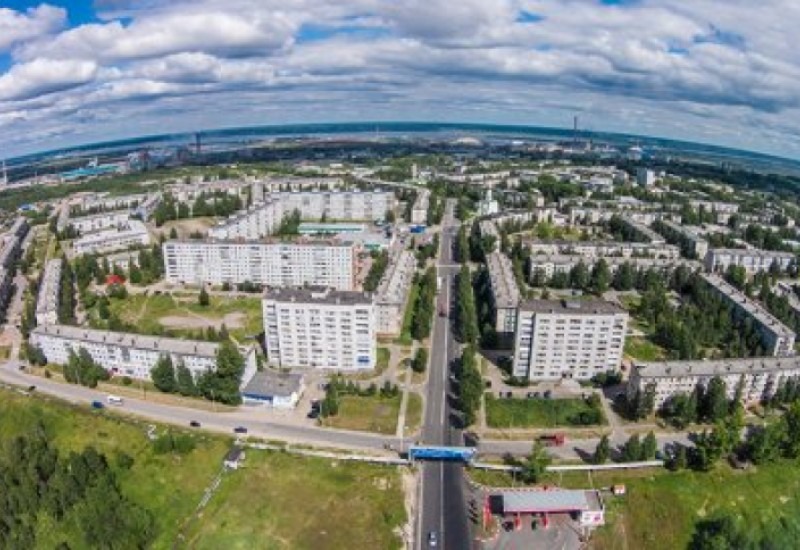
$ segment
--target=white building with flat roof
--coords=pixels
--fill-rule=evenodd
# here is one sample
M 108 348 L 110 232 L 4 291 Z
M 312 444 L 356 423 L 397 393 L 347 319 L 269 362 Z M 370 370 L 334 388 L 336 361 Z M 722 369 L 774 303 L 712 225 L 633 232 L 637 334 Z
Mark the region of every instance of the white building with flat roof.
M 744 267 L 747 273 L 751 275 L 760 272 L 768 271 L 775 265 L 784 271 L 796 262 L 796 255 L 790 252 L 770 251 L 758 249 L 734 249 L 714 248 L 709 249 L 705 257 L 706 270 L 713 273 L 724 273 L 731 265 Z
M 55 258 L 47 261 L 40 280 L 35 312 L 35 317 L 38 325 L 51 324 L 56 324 L 58 321 L 58 314 L 62 266 L 63 260 L 60 258 Z
M 339 291 L 322 288 L 284 289 L 275 288 L 266 291 L 263 300 L 263 314 L 265 333 L 265 343 L 269 364 L 281 368 L 293 367 L 359 371 L 374 369 L 376 364 L 375 309 L 372 296 L 368 293 Z
M 772 397 L 782 380 L 800 377 L 800 357 L 794 357 L 769 357 L 682 361 L 650 362 L 636 363 L 631 370 L 627 388 L 628 397 L 633 397 L 637 391 L 643 392 L 651 384 L 655 390 L 655 404 L 657 409 L 674 396 L 681 393 L 690 395 L 699 384 L 706 387 L 712 378 L 719 376 L 726 384 L 728 399 L 733 399 L 737 386 L 742 383 L 742 394 L 744 403 L 754 403 Z
M 656 175 L 654 170 L 646 168 L 641 167 L 637 169 L 637 174 L 636 178 L 638 186 L 643 187 L 650 187 L 654 185 L 656 181 Z
M 582 256 L 568 255 L 537 255 L 530 258 L 529 267 L 529 276 L 532 280 L 538 271 L 548 279 L 557 273 L 569 273 L 577 265 L 582 262 L 591 270 L 601 259 L 605 260 L 611 274 L 615 273 L 622 266 L 627 264 L 636 270 L 656 269 L 666 272 L 670 272 L 678 266 L 685 266 L 694 271 L 701 270 L 702 266 L 701 262 L 684 259 L 662 259 L 643 257 L 621 257 L 615 256 L 587 258 Z
M 149 245 L 151 241 L 146 226 L 139 220 L 130 219 L 124 226 L 85 235 L 73 241 L 72 245 L 75 255 L 92 254 L 99 254 Z
M 513 375 L 517 378 L 537 381 L 570 378 L 588 380 L 597 374 L 620 369 L 629 314 L 618 305 L 600 300 L 565 301 L 549 300 L 533 300 L 520 304 L 516 327 L 513 367 Z
M 395 335 L 401 332 L 407 300 L 416 270 L 417 261 L 413 253 L 407 250 L 392 250 L 387 268 L 375 292 L 375 305 L 377 325 L 376 330 L 379 335 Z
M 285 286 L 323 285 L 342 290 L 355 289 L 356 251 L 352 245 L 333 243 L 324 241 L 288 242 L 173 241 L 164 242 L 163 249 L 166 282 L 174 284 L 239 284 L 247 282 L 266 285 Z
M 415 201 L 412 206 L 410 220 L 412 224 L 426 224 L 430 200 L 430 191 L 422 188 L 417 188 L 417 195 Z
M 633 257 L 646 257 L 666 259 L 679 259 L 680 251 L 675 245 L 609 241 L 588 241 L 528 240 L 523 243 L 530 250 L 532 257 L 539 255 L 576 255 L 588 258 L 610 257 L 612 256 L 628 258 Z
M 709 242 L 689 228 L 666 219 L 662 219 L 656 224 L 656 228 L 671 242 L 679 245 L 686 256 L 696 258 L 701 261 L 705 259 L 709 249 Z
M 79 217 L 71 217 L 68 222 L 68 226 L 72 227 L 77 233 L 82 235 L 90 233 L 114 228 L 114 229 L 127 226 L 130 216 L 130 210 L 117 210 L 115 211 L 105 212 Z
M 496 331 L 501 334 L 513 334 L 516 328 L 517 312 L 521 297 L 519 289 L 514 275 L 511 261 L 505 254 L 498 252 L 492 252 L 486 256 L 486 260 L 492 294 L 492 305 Z
M 796 336 L 793 331 L 770 313 L 758 302 L 750 298 L 728 283 L 720 276 L 713 274 L 702 274 L 704 281 L 721 297 L 732 306 L 736 315 L 751 319 L 754 327 L 759 333 L 766 353 L 771 356 L 787 356 L 794 355 L 794 347 Z
M 64 325 L 53 324 L 37 326 L 31 333 L 30 342 L 42 350 L 49 363 L 64 365 L 68 362 L 71 352 L 77 353 L 84 348 L 91 356 L 94 361 L 114 375 L 125 376 L 142 380 L 150 380 L 150 372 L 160 358 L 165 355 L 171 358 L 174 365 L 184 364 L 196 378 L 205 372 L 216 368 L 216 355 L 220 344 L 211 342 L 149 336 L 127 333 L 104 331 Z M 246 348 L 240 348 L 245 360 L 245 372 L 242 378 L 243 387 L 256 372 L 256 351 L 254 345 Z

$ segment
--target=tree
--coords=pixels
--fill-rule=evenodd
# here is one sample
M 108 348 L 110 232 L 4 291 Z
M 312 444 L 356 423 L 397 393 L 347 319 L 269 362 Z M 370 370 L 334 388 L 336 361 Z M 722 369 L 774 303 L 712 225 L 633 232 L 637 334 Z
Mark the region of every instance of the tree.
M 535 441 L 531 453 L 521 465 L 520 477 L 526 483 L 532 484 L 539 482 L 542 477 L 545 473 L 547 468 L 551 463 L 551 459 L 547 452 L 543 443 L 539 441 Z
M 336 380 L 329 382 L 326 392 L 326 395 L 321 405 L 321 415 L 324 417 L 334 416 L 338 415 L 339 410 L 340 400 Z
M 172 239 L 178 239 L 178 235 L 177 230 L 174 226 L 170 229 L 169 238 Z
M 179 363 L 176 370 L 176 386 L 177 392 L 184 396 L 197 396 L 198 392 L 194 378 L 191 372 L 183 363 Z
M 595 464 L 603 464 L 609 460 L 610 454 L 610 444 L 608 435 L 603 435 L 596 448 L 592 457 L 592 462 Z
M 599 295 L 607 291 L 611 280 L 611 273 L 607 262 L 604 258 L 600 258 L 593 268 L 591 276 L 591 284 L 593 292 Z
M 701 410 L 703 418 L 710 422 L 716 422 L 726 417 L 728 413 L 729 406 L 727 396 L 727 390 L 725 381 L 720 376 L 714 376 L 708 384 L 702 404 Z
M 656 453 L 658 449 L 658 444 L 654 432 L 650 431 L 644 439 L 642 443 L 641 460 L 647 461 L 655 459 Z
M 571 286 L 578 289 L 585 289 L 588 287 L 589 279 L 589 270 L 585 263 L 581 259 L 570 271 L 569 277 Z
M 427 348 L 420 347 L 417 351 L 413 361 L 412 360 L 411 366 L 413 371 L 419 373 L 425 372 L 427 366 L 428 358 L 428 352 Z
M 635 462 L 641 460 L 642 450 L 642 446 L 638 435 L 634 433 L 623 446 L 622 451 L 622 455 L 621 457 L 623 462 Z
M 198 302 L 200 306 L 205 307 L 209 306 L 210 302 L 210 297 L 204 285 L 200 291 L 198 298 Z
M 162 354 L 154 366 L 151 370 L 151 378 L 156 388 L 163 392 L 170 393 L 177 391 L 178 387 L 175 371 L 171 357 L 167 354 Z
M 245 360 L 234 343 L 228 340 L 222 342 L 217 350 L 216 363 L 216 368 L 205 372 L 201 376 L 197 385 L 203 396 L 208 399 L 232 405 L 237 405 L 241 403 L 241 396 L 239 390 L 245 367 Z

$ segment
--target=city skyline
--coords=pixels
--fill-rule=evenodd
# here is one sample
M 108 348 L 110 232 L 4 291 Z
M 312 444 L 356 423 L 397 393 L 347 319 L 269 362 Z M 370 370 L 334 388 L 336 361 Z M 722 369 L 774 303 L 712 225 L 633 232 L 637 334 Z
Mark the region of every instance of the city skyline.
M 564 127 L 576 114 L 585 129 L 648 135 L 726 146 L 800 159 L 800 63 L 789 54 L 791 21 L 800 19 L 800 10 L 786 0 L 775 0 L 755 11 L 747 2 L 695 2 L 688 5 L 670 0 L 633 1 L 466 1 L 455 6 L 436 0 L 392 3 L 375 1 L 271 3 L 245 0 L 188 2 L 100 0 L 93 3 L 59 0 L 46 3 L 11 0 L 0 12 L 0 158 L 55 148 L 136 136 L 250 125 L 387 120 L 498 123 Z

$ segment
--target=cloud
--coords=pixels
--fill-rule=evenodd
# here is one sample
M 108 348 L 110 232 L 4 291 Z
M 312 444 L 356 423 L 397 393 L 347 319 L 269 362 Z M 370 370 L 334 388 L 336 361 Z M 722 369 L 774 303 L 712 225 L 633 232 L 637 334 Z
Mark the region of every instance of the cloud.
M 29 99 L 44 95 L 71 89 L 86 83 L 92 81 L 97 70 L 96 63 L 89 61 L 69 61 L 45 59 L 38 59 L 29 63 L 14 65 L 10 71 L 0 77 L 0 101 L 16 101 Z
M 44 4 L 38 7 L 29 9 L 25 12 L 19 12 L 6 8 L 0 7 L 0 53 L 6 51 L 13 45 L 34 38 L 53 33 L 63 28 L 66 23 L 66 12 L 62 9 Z

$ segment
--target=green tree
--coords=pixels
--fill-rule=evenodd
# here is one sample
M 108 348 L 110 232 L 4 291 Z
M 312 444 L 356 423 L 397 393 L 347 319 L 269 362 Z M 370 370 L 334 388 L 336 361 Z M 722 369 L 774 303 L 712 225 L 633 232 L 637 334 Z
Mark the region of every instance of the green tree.
M 593 268 L 591 275 L 591 284 L 593 292 L 599 295 L 607 291 L 609 287 L 611 279 L 611 273 L 607 262 L 604 258 L 600 258 Z
M 646 436 L 642 442 L 641 456 L 641 460 L 646 461 L 655 459 L 656 453 L 658 449 L 658 445 L 656 437 L 653 431 L 650 431 Z
M 198 388 L 204 397 L 208 399 L 232 405 L 237 405 L 241 403 L 241 396 L 239 390 L 245 367 L 245 360 L 235 344 L 231 340 L 222 341 L 217 351 L 216 368 L 203 373 L 198 382 Z
M 422 373 L 426 370 L 428 359 L 428 350 L 424 347 L 420 347 L 417 351 L 411 365 L 413 371 L 418 373 Z
M 191 372 L 183 363 L 178 363 L 176 370 L 176 386 L 177 392 L 184 396 L 198 396 L 198 391 L 195 380 Z
M 623 446 L 621 456 L 623 462 L 635 462 L 640 460 L 642 455 L 642 446 L 638 435 L 634 433 Z
M 536 441 L 533 445 L 532 452 L 521 465 L 520 477 L 527 484 L 538 483 L 542 478 L 551 462 L 551 458 L 542 442 Z
M 157 389 L 163 392 L 172 393 L 178 390 L 178 386 L 175 371 L 171 357 L 167 354 L 162 354 L 152 369 L 150 375 L 153 382 Z
M 610 456 L 610 444 L 608 435 L 603 435 L 597 445 L 592 458 L 592 462 L 595 464 L 603 464 L 609 460 Z
M 198 302 L 200 306 L 205 307 L 209 306 L 210 302 L 210 297 L 204 285 L 200 291 L 198 298 Z

